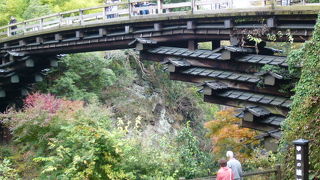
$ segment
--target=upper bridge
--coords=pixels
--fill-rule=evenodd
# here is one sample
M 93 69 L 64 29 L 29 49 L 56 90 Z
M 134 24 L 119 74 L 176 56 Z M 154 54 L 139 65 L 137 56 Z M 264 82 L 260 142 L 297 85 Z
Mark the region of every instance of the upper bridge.
M 134 4 L 144 2 L 145 0 L 133 1 L 108 4 L 102 6 L 76 10 L 54 14 L 13 24 L 0 28 L 0 54 L 8 51 L 23 52 L 29 54 L 39 54 L 49 53 L 53 54 L 82 52 L 117 49 L 131 48 L 127 44 L 138 37 L 142 37 L 155 40 L 161 45 L 166 45 L 182 47 L 187 47 L 190 40 L 199 42 L 204 41 L 218 40 L 241 39 L 244 35 L 249 34 L 261 36 L 262 39 L 267 39 L 267 34 L 278 34 L 280 31 L 284 36 L 278 40 L 286 40 L 286 35 L 290 34 L 295 41 L 303 42 L 310 37 L 320 9 L 320 4 L 306 4 L 303 2 L 289 6 L 282 6 L 275 1 L 252 1 L 261 6 L 254 6 L 243 9 L 236 8 L 232 3 L 234 1 L 224 0 L 199 1 L 195 0 L 187 2 L 168 4 L 164 4 L 159 0 L 155 3 L 144 7 L 135 7 Z M 118 6 L 118 11 L 108 11 L 109 6 Z M 148 11 L 148 15 L 137 15 L 137 12 Z M 111 14 L 114 18 L 109 18 Z

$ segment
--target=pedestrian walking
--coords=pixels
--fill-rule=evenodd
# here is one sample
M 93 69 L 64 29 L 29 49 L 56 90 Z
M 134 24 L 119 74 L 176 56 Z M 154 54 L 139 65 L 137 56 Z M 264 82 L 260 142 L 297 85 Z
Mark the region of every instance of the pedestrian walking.
M 17 22 L 17 21 L 12 15 L 10 18 L 9 25 L 12 24 L 18 23 Z M 12 26 L 10 27 L 11 35 L 15 35 L 17 33 L 15 32 L 11 32 L 16 29 L 17 29 L 17 28 L 16 24 L 15 26 Z
M 228 159 L 227 165 L 230 169 L 231 168 L 234 175 L 234 179 L 237 180 L 242 180 L 242 178 L 241 178 L 243 174 L 241 163 L 236 159 L 234 157 L 234 153 L 231 151 L 227 151 L 226 155 L 229 160 Z
M 220 170 L 219 168 L 217 175 L 217 179 L 215 180 L 234 180 L 234 176 L 232 171 L 231 168 L 227 167 L 227 160 L 223 159 L 219 160 Z

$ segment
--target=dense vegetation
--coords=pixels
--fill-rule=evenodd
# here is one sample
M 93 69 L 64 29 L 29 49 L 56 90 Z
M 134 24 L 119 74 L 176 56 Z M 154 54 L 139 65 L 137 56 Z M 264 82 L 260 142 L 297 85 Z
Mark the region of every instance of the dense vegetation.
M 320 133 L 319 129 L 320 125 L 320 73 L 320 56 L 319 58 L 320 50 L 320 22 L 318 18 L 312 40 L 304 44 L 303 48 L 291 52 L 289 58 L 289 62 L 291 65 L 291 71 L 294 73 L 301 73 L 300 79 L 295 88 L 295 94 L 293 98 L 293 104 L 289 116 L 283 126 L 284 133 L 282 143 L 282 155 L 284 167 L 288 180 L 294 177 L 294 149 L 291 144 L 293 140 L 302 138 L 310 140 L 310 165 L 312 176 L 319 178 L 320 176 L 320 156 L 319 158 L 320 150 L 319 146 L 320 144 Z M 301 72 L 293 66 L 303 65 Z
M 255 138 L 257 132 L 239 127 L 239 119 L 234 117 L 233 109 L 219 110 L 219 106 L 203 103 L 202 96 L 193 85 L 169 80 L 168 75 L 160 64 L 147 62 L 140 62 L 132 50 L 73 54 L 62 56 L 58 67 L 47 71 L 47 80 L 32 87 L 35 93 L 29 95 L 24 101 L 24 105 L 21 109 L 11 108 L 0 116 L 0 121 L 10 129 L 14 140 L 10 144 L 0 145 L 0 179 L 45 179 L 49 178 L 66 179 L 176 179 L 180 177 L 190 178 L 214 175 L 218 167 L 216 161 L 224 156 L 226 150 L 234 150 L 246 170 L 272 167 L 278 160 L 274 154 L 260 149 L 259 143 Z M 290 141 L 301 137 L 311 140 L 311 160 L 312 176 L 320 177 L 319 140 L 319 99 L 320 95 L 319 55 L 320 26 L 318 22 L 313 40 L 305 44 L 303 48 L 290 53 L 291 73 L 301 78 L 295 89 L 296 93 L 290 115 L 283 127 L 284 135 L 281 146 L 281 159 L 288 179 L 292 179 L 294 168 L 293 149 Z M 0 0 L 0 25 L 7 24 L 10 16 L 15 16 L 19 21 L 51 13 L 101 4 L 102 0 Z M 301 71 L 293 67 L 299 64 L 304 64 Z

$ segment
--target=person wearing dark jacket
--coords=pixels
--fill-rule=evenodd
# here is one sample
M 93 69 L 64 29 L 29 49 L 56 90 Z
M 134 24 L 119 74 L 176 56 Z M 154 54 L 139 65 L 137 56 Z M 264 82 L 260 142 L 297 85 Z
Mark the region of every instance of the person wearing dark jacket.
M 12 15 L 10 18 L 9 25 L 12 24 L 18 23 L 17 22 L 17 21 Z M 11 26 L 10 29 L 10 31 L 12 31 L 18 28 L 16 27 L 18 26 Z M 15 35 L 17 33 L 15 32 L 11 32 L 11 35 Z

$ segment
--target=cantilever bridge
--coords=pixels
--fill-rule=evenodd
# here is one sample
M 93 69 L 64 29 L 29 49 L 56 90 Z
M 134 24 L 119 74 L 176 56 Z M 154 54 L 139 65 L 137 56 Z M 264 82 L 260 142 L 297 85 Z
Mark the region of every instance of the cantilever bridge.
M 261 68 L 265 65 L 275 65 L 287 69 L 286 57 L 276 56 L 277 51 L 271 48 L 267 48 L 263 42 L 254 48 L 250 42 L 244 44 L 248 34 L 259 37 L 263 40 L 268 41 L 268 34 L 284 34 L 275 41 L 286 41 L 288 36 L 292 37 L 295 42 L 304 42 L 311 37 L 320 7 L 320 4 L 307 4 L 303 2 L 289 6 L 282 6 L 275 1 L 256 1 L 263 5 L 245 9 L 233 8 L 232 1 L 200 1 L 194 0 L 187 2 L 164 4 L 159 0 L 154 5 L 143 7 L 135 7 L 134 4 L 140 1 L 121 2 L 113 4 L 59 13 L 25 21 L 0 28 L 0 105 L 2 110 L 15 101 L 28 93 L 28 86 L 35 82 L 43 80 L 42 70 L 57 65 L 58 54 L 130 48 L 136 48 L 140 53 L 140 59 L 161 62 L 167 65 L 171 79 L 197 83 L 201 83 L 205 101 L 243 108 L 239 116 L 244 119 L 242 126 L 258 129 L 266 132 L 266 136 L 279 137 L 279 126 L 287 114 L 291 103 L 290 97 L 292 94 L 279 91 L 280 85 L 291 81 L 276 73 L 270 72 L 262 72 Z M 197 50 L 197 42 L 212 41 L 212 50 Z M 220 40 L 227 40 L 231 41 L 231 46 L 220 47 Z M 118 6 L 118 10 L 110 12 L 106 10 L 108 6 Z M 150 13 L 146 15 L 136 15 L 141 10 L 146 10 Z M 109 14 L 114 14 L 115 18 L 108 19 Z

